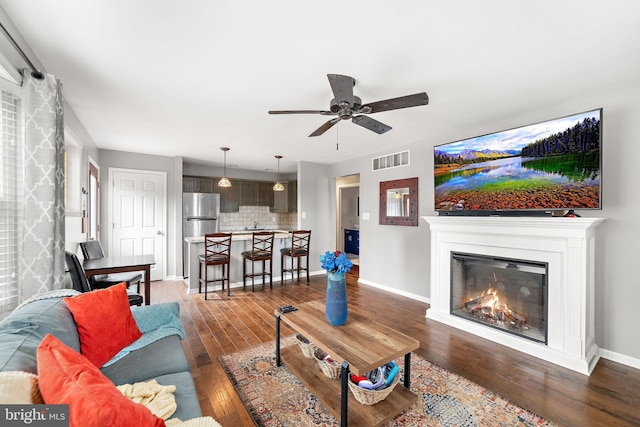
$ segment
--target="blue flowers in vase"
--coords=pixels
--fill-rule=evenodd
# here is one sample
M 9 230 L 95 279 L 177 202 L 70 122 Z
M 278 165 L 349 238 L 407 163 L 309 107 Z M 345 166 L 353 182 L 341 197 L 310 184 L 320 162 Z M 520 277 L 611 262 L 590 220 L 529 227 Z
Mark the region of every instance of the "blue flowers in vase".
M 346 254 L 340 251 L 331 252 L 327 251 L 322 255 L 320 257 L 320 261 L 323 269 L 330 273 L 344 273 L 349 272 L 353 264 L 347 257 Z
M 350 270 L 353 264 L 344 253 L 339 251 L 333 252 L 328 251 L 320 257 L 321 265 L 327 272 L 327 288 L 325 310 L 325 315 L 329 323 L 333 326 L 341 326 L 347 321 L 348 311 L 345 274 Z

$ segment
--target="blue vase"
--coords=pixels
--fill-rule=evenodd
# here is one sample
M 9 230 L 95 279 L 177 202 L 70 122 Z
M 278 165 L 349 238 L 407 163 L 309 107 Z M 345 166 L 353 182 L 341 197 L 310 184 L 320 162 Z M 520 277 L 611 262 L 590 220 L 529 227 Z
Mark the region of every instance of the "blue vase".
M 348 312 L 346 286 L 346 280 L 345 273 L 333 273 L 329 272 L 327 275 L 327 287 L 325 313 L 327 319 L 330 324 L 334 326 L 341 326 L 347 321 Z

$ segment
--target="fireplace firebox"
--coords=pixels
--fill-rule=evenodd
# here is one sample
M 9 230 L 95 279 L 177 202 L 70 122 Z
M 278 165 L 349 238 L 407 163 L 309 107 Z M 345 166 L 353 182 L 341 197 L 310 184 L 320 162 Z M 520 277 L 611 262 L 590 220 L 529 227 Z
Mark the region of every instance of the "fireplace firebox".
M 451 252 L 451 294 L 450 314 L 538 342 L 547 344 L 547 302 L 548 298 L 547 281 L 548 263 L 457 252 Z

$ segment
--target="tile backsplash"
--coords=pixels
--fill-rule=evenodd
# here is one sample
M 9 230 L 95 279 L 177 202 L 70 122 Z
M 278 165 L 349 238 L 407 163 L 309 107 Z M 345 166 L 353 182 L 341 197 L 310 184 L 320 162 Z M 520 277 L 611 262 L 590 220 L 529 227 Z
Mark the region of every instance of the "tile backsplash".
M 297 212 L 285 213 L 276 213 L 270 212 L 268 206 L 240 206 L 238 212 L 220 214 L 220 231 L 227 231 L 242 230 L 246 227 L 253 228 L 256 222 L 258 228 L 273 229 L 283 229 L 287 230 L 297 228 Z

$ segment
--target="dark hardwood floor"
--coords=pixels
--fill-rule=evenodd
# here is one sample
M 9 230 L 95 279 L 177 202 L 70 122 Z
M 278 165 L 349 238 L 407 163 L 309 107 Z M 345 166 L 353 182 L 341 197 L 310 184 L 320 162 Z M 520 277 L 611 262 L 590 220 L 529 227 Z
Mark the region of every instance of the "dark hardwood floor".
M 357 278 L 352 275 L 348 280 L 348 296 L 350 309 L 357 310 L 380 323 L 390 326 L 419 340 L 422 344 L 417 353 L 434 363 L 479 384 L 517 404 L 561 425 L 572 426 L 640 426 L 640 371 L 602 358 L 591 376 L 585 376 L 425 318 L 427 304 L 357 283 Z M 203 414 L 214 417 L 224 426 L 252 426 L 253 422 L 219 364 L 217 357 L 273 340 L 275 336 L 274 310 L 280 305 L 295 304 L 325 297 L 326 275 L 311 277 L 311 283 L 286 281 L 282 287 L 277 281 L 272 288 L 257 286 L 255 291 L 233 288 L 230 297 L 221 292 L 209 293 L 209 301 L 204 301 L 203 294 L 187 295 L 182 281 L 164 281 L 152 283 L 153 303 L 177 301 L 181 304 L 181 318 L 187 334 L 183 344 L 191 365 Z M 284 326 L 282 334 L 294 333 Z

